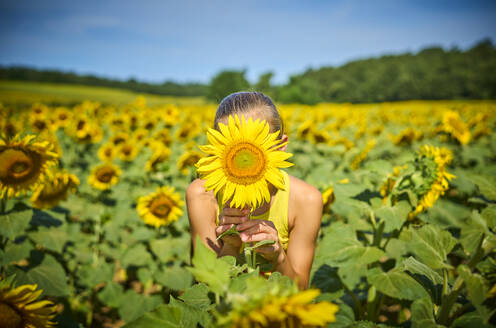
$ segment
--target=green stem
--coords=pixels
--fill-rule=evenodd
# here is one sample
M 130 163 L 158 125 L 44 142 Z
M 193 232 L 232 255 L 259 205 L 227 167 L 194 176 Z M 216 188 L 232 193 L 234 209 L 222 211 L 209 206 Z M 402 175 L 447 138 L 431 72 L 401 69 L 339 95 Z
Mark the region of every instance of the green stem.
M 381 242 L 385 225 L 384 222 L 381 222 L 379 225 L 378 229 L 375 231 L 374 236 L 373 245 L 379 247 Z
M 353 291 L 351 291 L 344 283 L 343 285 L 344 289 L 351 297 L 355 306 L 354 308 L 355 320 L 357 321 L 362 319 L 362 317 L 363 317 L 361 304 L 359 300 Z
M 6 212 L 7 202 L 7 194 L 5 194 L 2 198 L 0 204 L 0 213 L 4 213 Z
M 440 311 L 438 317 L 438 323 L 443 325 L 447 325 L 449 321 L 449 316 L 451 309 L 459 295 L 462 293 L 464 285 L 463 279 L 459 275 L 454 283 L 452 291 L 447 295 L 443 298 Z M 480 240 L 477 247 L 476 251 L 466 265 L 472 270 L 484 255 L 484 252 L 482 248 L 484 238 L 484 234 Z
M 445 297 L 447 296 L 449 292 L 448 291 L 448 274 L 446 269 L 443 269 L 443 289 L 442 293 L 443 297 Z

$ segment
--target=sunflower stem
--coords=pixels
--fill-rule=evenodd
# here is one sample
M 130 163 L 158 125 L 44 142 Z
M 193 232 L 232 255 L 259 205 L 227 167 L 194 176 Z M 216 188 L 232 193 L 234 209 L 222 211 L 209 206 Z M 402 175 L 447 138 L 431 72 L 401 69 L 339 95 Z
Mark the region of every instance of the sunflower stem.
M 4 213 L 6 212 L 7 202 L 7 194 L 6 194 L 2 197 L 0 205 L 1 206 L 0 209 L 0 213 Z

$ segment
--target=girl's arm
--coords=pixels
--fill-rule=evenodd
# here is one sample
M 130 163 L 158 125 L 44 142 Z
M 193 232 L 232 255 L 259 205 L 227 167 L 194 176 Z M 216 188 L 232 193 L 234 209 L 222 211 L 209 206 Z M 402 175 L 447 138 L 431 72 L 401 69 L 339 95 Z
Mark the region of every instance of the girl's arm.
M 297 280 L 300 288 L 304 289 L 308 287 L 310 272 L 313 260 L 316 241 L 321 221 L 323 203 L 321 193 L 314 187 L 300 180 L 296 180 L 291 184 L 295 191 L 289 201 L 293 204 L 293 213 L 295 213 L 295 219 L 289 237 L 289 242 L 287 252 L 282 248 L 278 240 L 277 230 L 272 222 L 261 220 L 249 220 L 248 222 L 238 225 L 238 229 L 241 233 L 241 237 L 244 242 L 254 242 L 264 240 L 277 240 L 275 245 L 261 247 L 256 250 L 263 254 L 266 258 L 272 262 L 276 270 L 293 279 Z
M 217 236 L 230 228 L 235 224 L 246 222 L 248 219 L 249 210 L 234 209 L 227 207 L 223 208 L 219 218 L 219 226 L 216 221 L 217 209 L 217 202 L 212 191 L 207 192 L 204 188 L 204 180 L 196 179 L 191 183 L 186 192 L 186 199 L 188 214 L 191 230 L 191 234 L 193 245 L 192 251 L 195 249 L 196 235 L 200 236 L 201 240 L 212 249 L 220 256 L 230 255 L 234 256 L 238 255 L 241 247 L 241 241 L 238 235 L 226 236 L 221 240 L 217 240 Z

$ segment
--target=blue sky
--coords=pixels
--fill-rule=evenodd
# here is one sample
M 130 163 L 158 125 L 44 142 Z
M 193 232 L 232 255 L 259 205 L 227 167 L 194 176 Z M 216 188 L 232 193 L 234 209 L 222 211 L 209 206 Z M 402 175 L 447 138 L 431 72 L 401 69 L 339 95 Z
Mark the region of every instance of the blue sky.
M 274 82 L 284 83 L 291 74 L 298 74 L 311 67 L 315 68 L 325 65 L 340 65 L 350 60 L 393 53 L 416 52 L 427 46 L 438 45 L 448 48 L 456 46 L 464 50 L 487 36 L 496 42 L 496 1 L 418 1 L 395 0 L 361 1 L 278 1 L 252 1 L 220 0 L 198 1 L 185 0 L 167 1 L 141 1 L 105 0 L 67 1 L 51 0 L 15 1 L 0 0 L 0 65 L 27 65 L 39 68 L 53 68 L 122 79 L 133 77 L 143 81 L 160 82 L 166 80 L 207 82 L 222 69 L 246 69 L 248 78 L 254 82 L 259 74 L 272 70 L 275 74 Z

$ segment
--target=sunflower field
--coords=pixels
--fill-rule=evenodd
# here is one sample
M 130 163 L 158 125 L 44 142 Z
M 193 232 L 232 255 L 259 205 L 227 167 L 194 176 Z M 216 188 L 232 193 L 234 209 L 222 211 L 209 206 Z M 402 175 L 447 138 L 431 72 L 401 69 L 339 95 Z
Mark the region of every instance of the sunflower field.
M 148 105 L 143 96 L 128 104 L 118 106 L 88 100 L 73 106 L 38 104 L 0 106 L 0 323 L 12 327 L 282 327 L 491 327 L 496 321 L 496 101 L 417 101 L 371 104 L 279 105 L 293 165 L 285 171 L 317 187 L 323 195 L 324 211 L 308 290 L 299 290 L 293 281 L 275 272 L 267 278 L 261 276 L 257 265 L 248 265 L 228 256 L 219 258 L 200 242 L 193 258 L 185 200 L 185 189 L 197 175 L 195 164 L 205 155 L 197 146 L 206 144 L 206 130 L 213 125 L 216 104 L 174 104 Z

